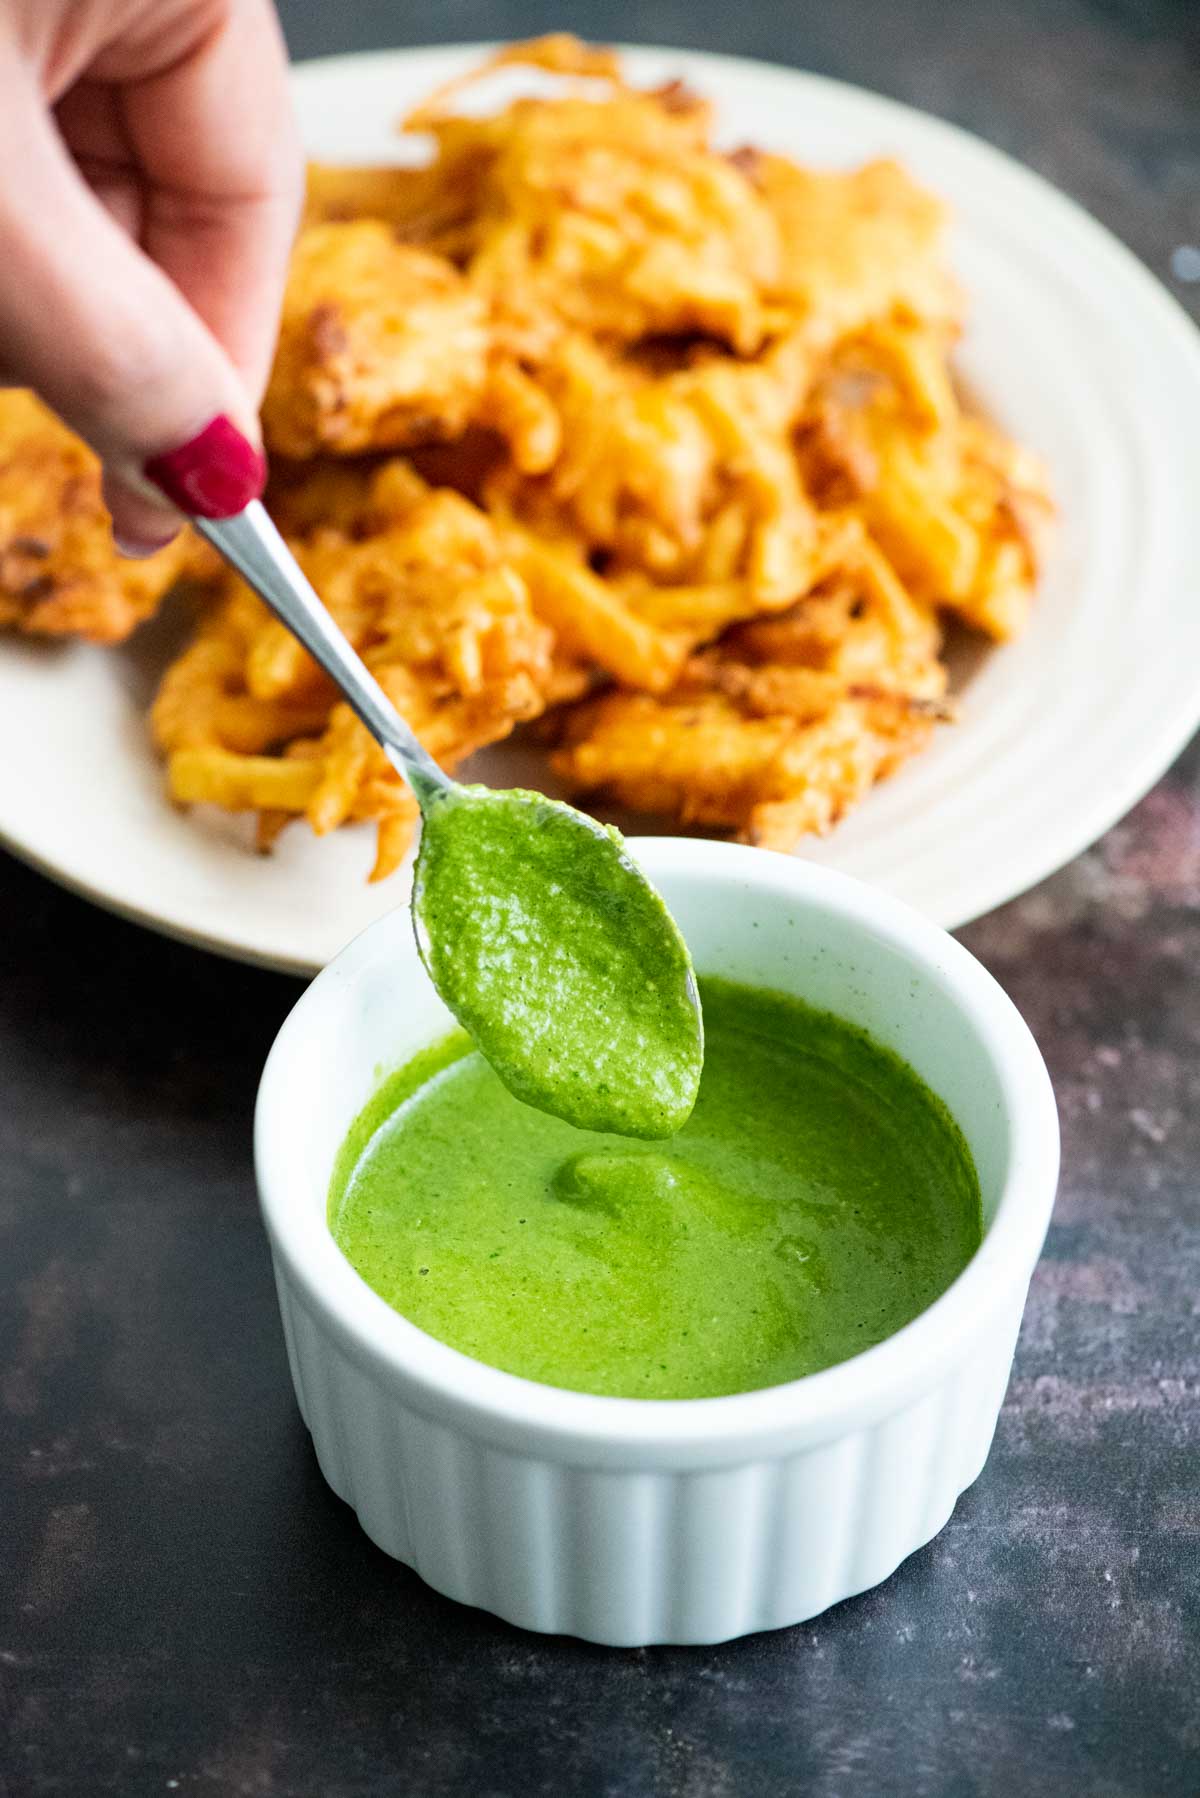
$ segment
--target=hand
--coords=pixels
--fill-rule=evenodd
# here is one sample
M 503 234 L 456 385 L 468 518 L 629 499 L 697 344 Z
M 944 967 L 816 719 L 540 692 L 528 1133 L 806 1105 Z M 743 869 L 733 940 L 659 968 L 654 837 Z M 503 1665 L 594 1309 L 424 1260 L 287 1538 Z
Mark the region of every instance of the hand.
M 189 445 L 216 416 L 232 422 L 204 441 L 224 443 L 226 481 L 250 480 L 259 439 L 256 415 L 270 366 L 287 263 L 299 206 L 304 171 L 287 91 L 285 50 L 270 0 L 0 0 L 0 381 L 34 387 L 101 455 L 117 540 L 135 554 L 160 545 L 174 534 L 179 516 L 141 473 L 147 460 Z M 220 467 L 198 476 L 222 481 Z

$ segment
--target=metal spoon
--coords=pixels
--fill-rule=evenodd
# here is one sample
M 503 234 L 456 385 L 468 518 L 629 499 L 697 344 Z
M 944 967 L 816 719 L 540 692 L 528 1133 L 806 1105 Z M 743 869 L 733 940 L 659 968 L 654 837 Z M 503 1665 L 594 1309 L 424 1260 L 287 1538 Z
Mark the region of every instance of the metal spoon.
M 459 787 L 429 754 L 352 647 L 312 588 L 261 502 L 255 499 L 240 512 L 222 519 L 192 517 L 193 528 L 214 545 L 322 667 L 412 789 L 423 812 L 430 801 Z
M 419 952 L 437 991 L 515 1096 L 585 1128 L 648 1137 L 666 1137 L 682 1126 L 694 1103 L 702 1066 L 703 1032 L 696 982 L 686 944 L 660 896 L 614 834 L 572 807 L 530 792 L 466 787 L 446 774 L 430 756 L 333 621 L 258 500 L 224 519 L 193 518 L 194 527 L 225 557 L 324 669 L 411 788 L 426 820 L 413 885 L 412 914 Z M 472 833 L 466 859 L 455 849 L 455 817 Z M 538 901 L 532 919 L 525 905 L 530 879 L 537 883 Z M 580 1018 L 591 1018 L 589 1041 L 580 1040 Z

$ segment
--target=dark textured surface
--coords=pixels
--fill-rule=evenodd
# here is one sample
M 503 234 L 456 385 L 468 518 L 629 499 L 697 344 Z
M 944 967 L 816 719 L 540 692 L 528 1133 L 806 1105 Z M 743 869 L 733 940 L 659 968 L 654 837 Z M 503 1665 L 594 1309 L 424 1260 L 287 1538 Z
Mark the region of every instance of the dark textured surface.
M 376 1794 L 716 1798 L 1185 1794 L 1200 1792 L 1200 1001 L 1200 757 L 1194 750 L 1120 828 L 1054 880 L 963 934 L 1023 1008 L 1051 1061 L 1066 1130 L 1064 1182 L 991 1462 L 942 1535 L 881 1589 L 805 1627 L 710 1651 L 608 1652 L 529 1637 L 442 1600 L 372 1548 L 319 1478 L 291 1398 L 251 1176 L 248 1128 L 257 1069 L 296 984 L 214 961 L 101 915 L 8 861 L 0 865 L 0 1777 L 3 1797 L 162 1793 L 374 1798 Z M 1200 239 L 1200 13 L 1186 0 L 1040 0 L 724 7 L 595 3 L 568 18 L 596 34 L 707 45 L 804 63 L 931 106 L 1015 150 L 1093 207 L 1168 280 L 1173 250 Z M 296 54 L 381 43 L 526 32 L 564 20 L 543 5 L 293 4 L 283 7 Z

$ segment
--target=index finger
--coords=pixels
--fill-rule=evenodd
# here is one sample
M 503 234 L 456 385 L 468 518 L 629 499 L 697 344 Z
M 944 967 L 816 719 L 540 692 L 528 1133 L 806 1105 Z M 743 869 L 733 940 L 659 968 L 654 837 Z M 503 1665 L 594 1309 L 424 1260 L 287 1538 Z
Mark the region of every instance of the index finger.
M 139 78 L 131 72 L 122 84 L 121 99 L 128 141 L 142 169 L 146 186 L 142 236 L 143 248 L 180 289 L 230 355 L 258 404 L 269 373 L 288 261 L 303 193 L 303 160 L 288 90 L 286 48 L 269 0 L 234 0 L 216 27 L 182 57 L 159 72 Z

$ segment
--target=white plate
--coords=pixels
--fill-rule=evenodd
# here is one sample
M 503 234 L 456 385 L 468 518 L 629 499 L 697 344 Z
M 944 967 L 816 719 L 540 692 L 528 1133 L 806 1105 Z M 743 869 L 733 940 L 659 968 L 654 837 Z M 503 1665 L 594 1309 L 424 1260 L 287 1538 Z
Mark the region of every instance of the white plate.
M 691 52 L 635 50 L 628 61 L 639 82 L 681 75 L 719 100 L 722 135 L 832 166 L 890 153 L 953 203 L 957 220 L 951 255 L 970 293 L 970 322 L 960 366 L 990 413 L 1048 460 L 1063 519 L 1031 627 L 1018 644 L 982 656 L 965 684 L 963 721 L 876 793 L 830 839 L 803 852 L 875 883 L 952 928 L 1024 890 L 1091 843 L 1156 780 L 1200 720 L 1200 570 L 1193 527 L 1200 475 L 1200 335 L 1143 266 L 1074 204 L 1004 155 L 951 126 L 851 86 L 766 65 Z M 163 655 L 169 620 L 121 651 L 0 644 L 0 837 L 18 854 L 86 895 L 145 924 L 232 956 L 302 973 L 314 972 L 372 919 L 405 897 L 404 876 L 369 889 L 370 833 L 351 831 L 317 843 L 302 826 L 288 830 L 272 858 L 252 855 L 244 821 L 171 811 L 145 733 L 144 708 Z M 404 107 L 482 53 L 472 46 L 329 59 L 296 70 L 295 89 L 309 151 L 321 158 L 350 162 L 402 157 L 391 126 Z M 489 778 L 527 778 L 501 750 L 486 759 Z

